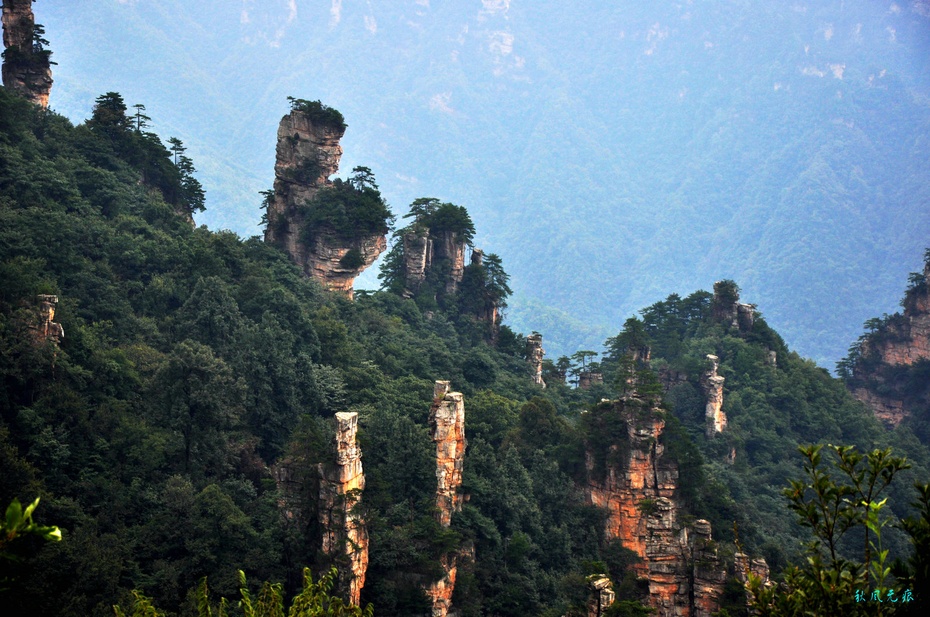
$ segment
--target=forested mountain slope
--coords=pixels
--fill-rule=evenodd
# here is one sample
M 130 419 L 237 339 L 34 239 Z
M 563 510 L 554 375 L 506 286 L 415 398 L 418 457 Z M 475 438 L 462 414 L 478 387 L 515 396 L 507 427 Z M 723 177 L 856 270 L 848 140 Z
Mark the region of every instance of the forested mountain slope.
M 774 572 L 799 557 L 805 536 L 778 493 L 789 478 L 802 477 L 796 444 L 813 441 L 856 444 L 863 450 L 890 444 L 913 461 L 888 494 L 898 515 L 913 498 L 911 480 L 927 478 L 928 452 L 905 427 L 890 434 L 825 371 L 794 354 L 757 314 L 749 330 L 727 319 L 730 305 L 704 291 L 652 305 L 612 339 L 597 369 L 604 383 L 573 389 L 547 372 L 547 388 L 534 384 L 523 337 L 504 326 L 494 333 L 473 306 L 481 278 L 450 292 L 428 277 L 417 295 L 404 299 L 403 287 L 346 299 L 305 278 L 283 252 L 256 239 L 191 226 L 183 173 L 156 134 L 140 131 L 113 92 L 100 97 L 90 121 L 78 126 L 0 90 L 0 462 L 0 503 L 43 497 L 36 518 L 64 529 L 61 543 L 24 542 L 8 547 L 25 561 L 0 563 L 3 605 L 17 614 L 103 616 L 138 588 L 173 614 L 196 615 L 192 590 L 205 575 L 216 593 L 234 596 L 239 568 L 252 580 L 281 580 L 288 595 L 300 586 L 301 566 L 323 569 L 332 561 L 322 555 L 317 464 L 331 461 L 335 412 L 356 412 L 367 483 L 360 501 L 369 536 L 369 562 L 361 603 L 373 602 L 377 615 L 415 615 L 430 610 L 424 589 L 443 576 L 443 558 L 454 552 L 460 559 L 452 604 L 464 615 L 584 615 L 590 592 L 587 575 L 609 576 L 618 596 L 617 615 L 662 598 L 636 576 L 651 571 L 611 529 L 609 510 L 596 505 L 595 491 L 633 459 L 662 461 L 664 501 L 643 499 L 631 505 L 646 526 L 654 513 L 672 511 L 683 526 L 711 522 L 722 576 L 733 576 L 733 521 L 748 554 L 766 557 Z M 466 404 L 461 508 L 445 528 L 436 517 L 437 466 L 429 421 L 436 380 L 449 380 Z M 702 378 L 708 353 L 718 356 L 728 428 L 707 438 Z M 629 433 L 643 422 L 664 426 L 658 439 L 632 442 Z M 902 558 L 910 552 L 904 534 L 889 528 L 882 538 Z M 736 612 L 745 602 L 741 587 L 716 599 Z M 54 315 L 40 306 L 38 295 L 58 297 Z M 295 486 L 281 486 L 282 467 Z
M 629 314 L 674 292 L 684 295 L 726 277 L 737 280 L 794 348 L 828 368 L 843 356 L 865 318 L 892 311 L 900 280 L 917 267 L 930 227 L 927 176 L 930 87 L 927 2 L 840 1 L 761 4 L 736 1 L 657 4 L 494 0 L 374 2 L 83 2 L 36 4 L 57 59 L 51 107 L 80 123 L 99 93 L 118 89 L 130 103 L 144 102 L 169 133 L 182 137 L 199 164 L 212 206 L 197 221 L 249 236 L 257 232 L 257 192 L 272 187 L 274 152 L 269 136 L 286 108 L 283 100 L 296 93 L 334 105 L 351 119 L 345 140 L 347 170 L 361 163 L 374 169 L 388 202 L 398 207 L 426 194 L 467 206 L 477 224 L 479 245 L 494 246 L 515 277 L 510 319 L 521 329 L 545 331 L 550 349 L 559 354 L 597 345 Z M 360 286 L 377 287 L 372 276 Z

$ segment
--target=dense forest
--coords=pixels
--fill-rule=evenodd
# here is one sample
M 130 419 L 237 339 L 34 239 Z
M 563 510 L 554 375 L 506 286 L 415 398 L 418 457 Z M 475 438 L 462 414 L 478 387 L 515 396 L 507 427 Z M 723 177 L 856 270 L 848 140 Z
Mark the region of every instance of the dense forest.
M 645 615 L 648 591 L 634 573 L 637 554 L 605 534 L 606 512 L 586 501 L 582 487 L 622 449 L 629 422 L 616 409 L 664 422 L 661 444 L 680 475 L 679 504 L 683 520 L 707 519 L 730 573 L 737 551 L 765 558 L 776 580 L 786 573 L 786 586 L 755 590 L 762 610 L 789 610 L 764 594 L 801 590 L 814 574 L 837 574 L 844 583 L 833 595 L 870 587 L 868 529 L 879 528 L 881 564 L 902 560 L 875 588 L 926 589 L 927 565 L 914 546 L 927 548 L 930 503 L 914 510 L 914 482 L 930 478 L 928 448 L 907 424 L 889 432 L 827 372 L 792 352 L 754 309 L 751 329 L 720 318 L 739 296 L 735 282 L 656 303 L 627 320 L 601 352 L 585 350 L 544 365 L 545 389 L 532 381 L 525 336 L 484 318 L 488 303 L 505 303 L 509 281 L 499 257 L 473 264 L 459 288 L 447 292 L 433 279 L 411 297 L 398 282 L 397 256 L 382 270 L 386 289 L 347 300 L 303 276 L 283 252 L 257 239 L 190 225 L 191 212 L 203 206 L 202 190 L 179 141 L 164 145 L 138 106 L 134 116 L 115 92 L 99 96 L 91 118 L 78 126 L 0 89 L 0 495 L 0 504 L 35 502 L 33 535 L 8 515 L 0 545 L 0 604 L 18 615 L 99 616 L 156 606 L 172 615 L 200 615 L 225 596 L 230 614 L 249 614 L 248 592 L 298 601 L 328 594 L 332 561 L 320 551 L 317 465 L 332 458 L 333 415 L 341 411 L 357 412 L 367 483 L 361 504 L 370 537 L 370 560 L 361 602 L 379 616 L 428 614 L 424 585 L 438 578 L 441 557 L 453 551 L 474 556 L 462 562 L 452 601 L 461 615 L 586 615 L 590 575 L 609 576 L 617 593 L 612 615 Z M 889 447 L 908 462 L 875 467 L 892 481 L 871 519 L 854 506 L 843 510 L 849 534 L 828 548 L 843 557 L 814 572 L 804 565 L 817 548 L 821 521 L 804 518 L 813 495 L 854 496 L 838 471 L 816 479 L 820 455 L 799 453 L 796 446 L 810 442 L 852 445 L 863 453 Z M 435 518 L 436 470 L 427 422 L 435 380 L 448 380 L 465 398 L 467 443 L 462 490 L 467 498 L 446 529 Z M 426 228 L 472 235 L 475 227 L 464 208 L 425 198 L 411 204 L 411 223 L 394 237 Z M 710 354 L 718 358 L 728 425 L 724 433 L 708 436 L 701 382 Z M 38 296 L 57 296 L 55 337 L 37 335 Z M 746 614 L 746 595 L 734 577 L 722 599 L 720 615 Z M 297 484 L 288 496 L 275 473 L 284 467 Z M 850 478 L 869 477 L 863 462 L 852 460 Z M 801 484 L 801 495 L 782 495 L 792 480 Z M 56 543 L 48 526 L 62 530 Z

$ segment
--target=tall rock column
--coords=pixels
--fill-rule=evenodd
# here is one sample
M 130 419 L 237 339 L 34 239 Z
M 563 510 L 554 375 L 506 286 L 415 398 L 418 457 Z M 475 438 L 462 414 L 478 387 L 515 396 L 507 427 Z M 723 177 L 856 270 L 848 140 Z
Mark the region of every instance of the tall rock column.
M 450 381 L 435 381 L 434 398 L 429 417 L 432 439 L 436 444 L 437 486 L 436 493 L 437 521 L 445 528 L 450 527 L 452 514 L 461 509 L 462 498 L 460 491 L 466 443 L 464 432 L 465 411 L 462 393 L 450 392 Z M 432 617 L 445 617 L 449 614 L 457 573 L 457 556 L 454 552 L 442 556 L 441 565 L 445 573 L 441 579 L 430 584 L 425 592 L 432 602 Z
M 45 42 L 41 40 L 41 31 L 36 28 L 32 6 L 32 0 L 3 0 L 2 11 L 3 40 L 6 51 L 2 68 L 2 77 L 3 85 L 19 93 L 27 99 L 43 108 L 47 108 L 49 95 L 53 81 L 51 75 L 49 52 L 42 47 Z
M 527 360 L 530 365 L 534 383 L 545 389 L 546 385 L 542 377 L 542 364 L 544 356 L 544 351 L 542 347 L 542 335 L 538 333 L 534 333 L 527 337 Z
M 315 278 L 331 289 L 342 292 L 352 299 L 354 279 L 374 262 L 387 247 L 386 236 L 378 233 L 349 239 L 339 237 L 334 229 L 324 226 L 307 230 L 306 214 L 308 205 L 321 189 L 334 185 L 328 178 L 337 172 L 343 151 L 339 142 L 346 130 L 343 124 L 295 109 L 281 120 L 278 128 L 273 199 L 268 205 L 265 240 L 285 250 L 308 277 Z
M 719 364 L 717 356 L 708 354 L 706 358 L 711 365 L 703 374 L 701 378 L 701 386 L 705 395 L 706 405 L 706 432 L 708 437 L 712 437 L 726 428 L 727 418 L 722 408 L 723 402 L 723 387 L 725 378 L 716 374 Z
M 357 423 L 357 413 L 340 412 L 336 414 L 336 434 L 335 438 L 336 452 L 335 464 L 319 464 L 320 494 L 319 518 L 323 532 L 322 551 L 341 566 L 339 570 L 340 584 L 349 602 L 354 605 L 358 605 L 368 566 L 368 534 L 365 522 L 353 509 L 360 501 L 365 482 L 361 459 L 361 452 L 356 443 Z

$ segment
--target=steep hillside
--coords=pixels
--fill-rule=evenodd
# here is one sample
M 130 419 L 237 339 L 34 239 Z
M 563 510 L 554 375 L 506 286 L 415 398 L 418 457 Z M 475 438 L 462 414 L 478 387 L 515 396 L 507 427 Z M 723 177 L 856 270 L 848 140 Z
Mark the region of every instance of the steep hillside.
M 586 615 L 599 607 L 622 615 L 652 607 L 661 615 L 710 615 L 718 608 L 745 609 L 733 522 L 749 560 L 764 557 L 775 575 L 800 556 L 807 533 L 794 523 L 778 490 L 803 473 L 795 445 L 811 441 L 850 443 L 866 449 L 891 443 L 914 463 L 887 492 L 899 516 L 912 499 L 908 480 L 927 477 L 927 452 L 903 426 L 890 434 L 825 371 L 792 352 L 731 283 L 651 305 L 611 340 L 599 364 L 588 349 L 538 370 L 537 335 L 523 337 L 496 318 L 510 291 L 503 260 L 490 253 L 456 268 L 476 227 L 462 207 L 428 198 L 412 202 L 412 224 L 398 233 L 409 241 L 386 292 L 358 293 L 353 301 L 318 284 L 285 252 L 263 241 L 191 226 L 193 164 L 136 121 L 116 92 L 99 96 L 89 121 L 77 126 L 2 89 L 0 95 L 0 439 L 0 504 L 43 497 L 37 519 L 63 528 L 61 543 L 2 543 L 0 569 L 0 604 L 17 615 L 111 616 L 113 604 L 131 605 L 131 590 L 140 590 L 173 615 L 197 615 L 194 589 L 205 575 L 215 596 L 234 597 L 241 568 L 251 581 L 278 580 L 286 597 L 299 589 L 304 564 L 317 573 L 335 565 L 340 572 L 334 594 L 375 607 L 377 615 Z M 889 527 L 882 539 L 896 556 L 910 554 L 905 534 Z M 416 270 L 417 238 L 434 241 L 429 270 Z M 582 387 L 568 387 L 564 374 L 574 372 Z

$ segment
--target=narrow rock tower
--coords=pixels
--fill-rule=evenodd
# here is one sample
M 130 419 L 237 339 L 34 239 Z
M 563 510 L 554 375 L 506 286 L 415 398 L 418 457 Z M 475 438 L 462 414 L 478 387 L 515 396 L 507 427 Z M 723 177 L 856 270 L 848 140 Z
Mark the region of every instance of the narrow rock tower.
M 723 402 L 723 386 L 726 379 L 716 373 L 719 365 L 717 356 L 708 354 L 705 358 L 711 366 L 703 373 L 700 383 L 705 396 L 706 404 L 706 433 L 708 437 L 712 437 L 726 428 L 727 418 L 722 408 Z
M 43 47 L 47 42 L 42 37 L 42 28 L 36 26 L 32 9 L 32 0 L 3 0 L 2 9 L 3 43 L 6 50 L 2 68 L 2 79 L 4 87 L 14 90 L 30 101 L 44 108 L 48 106 L 49 95 L 53 81 L 50 66 L 50 52 Z
M 544 356 L 544 351 L 542 347 L 542 335 L 534 332 L 526 338 L 527 346 L 527 361 L 530 365 L 532 376 L 534 383 L 545 389 L 546 385 L 542 377 L 542 364 Z
M 437 519 L 442 527 L 448 528 L 451 523 L 452 514 L 461 509 L 462 499 L 460 491 L 466 443 L 464 432 L 465 412 L 463 394 L 450 391 L 450 381 L 435 381 L 434 398 L 429 417 L 432 438 L 436 445 L 436 467 L 437 484 L 436 495 Z M 425 592 L 432 602 L 432 617 L 448 617 L 451 606 L 451 600 L 455 585 L 457 572 L 457 553 L 453 551 L 441 557 L 441 566 L 445 574 L 441 579 L 430 584 Z
M 336 414 L 336 433 L 335 437 L 336 453 L 335 464 L 319 464 L 320 484 L 319 518 L 323 532 L 322 549 L 325 554 L 340 564 L 340 585 L 351 605 L 359 605 L 361 589 L 364 585 L 368 562 L 368 534 L 365 522 L 353 509 L 360 501 L 365 482 L 361 459 L 361 452 L 356 443 L 357 423 L 357 413 L 340 412 Z

